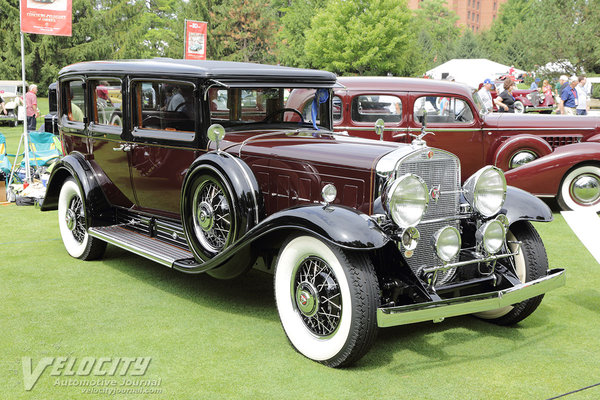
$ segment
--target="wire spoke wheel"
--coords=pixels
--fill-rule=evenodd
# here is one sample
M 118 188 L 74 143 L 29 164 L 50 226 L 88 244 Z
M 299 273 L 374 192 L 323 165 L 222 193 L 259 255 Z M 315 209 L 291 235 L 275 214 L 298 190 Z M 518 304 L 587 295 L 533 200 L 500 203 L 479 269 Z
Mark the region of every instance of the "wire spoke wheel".
M 71 200 L 66 216 L 67 220 L 66 222 L 68 227 L 70 227 L 72 233 L 74 238 L 78 243 L 82 243 L 85 237 L 86 230 L 85 227 L 85 217 L 83 209 L 83 204 L 81 198 L 78 196 L 74 196 Z
M 300 264 L 296 273 L 293 290 L 295 303 L 298 311 L 306 327 L 314 334 L 321 337 L 326 337 L 335 332 L 339 324 L 341 318 L 342 304 L 342 299 L 340 287 L 333 272 L 327 263 L 322 259 L 315 257 L 309 257 Z
M 210 253 L 216 253 L 224 249 L 229 243 L 231 234 L 232 222 L 231 204 L 222 185 L 214 178 L 207 176 L 196 188 L 193 195 L 193 225 L 194 231 L 201 245 Z

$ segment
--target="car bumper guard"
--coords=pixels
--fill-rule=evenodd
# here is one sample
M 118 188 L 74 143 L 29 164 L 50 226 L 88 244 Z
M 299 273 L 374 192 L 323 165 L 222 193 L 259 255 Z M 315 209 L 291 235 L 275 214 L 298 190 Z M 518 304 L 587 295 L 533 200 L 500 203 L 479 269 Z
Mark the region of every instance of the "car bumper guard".
M 428 321 L 438 322 L 448 317 L 463 315 L 492 310 L 512 305 L 547 292 L 565 285 L 566 279 L 565 271 L 561 269 L 549 270 L 547 276 L 506 289 L 497 291 L 431 302 L 391 307 L 377 308 L 377 323 L 379 327 L 388 327 Z

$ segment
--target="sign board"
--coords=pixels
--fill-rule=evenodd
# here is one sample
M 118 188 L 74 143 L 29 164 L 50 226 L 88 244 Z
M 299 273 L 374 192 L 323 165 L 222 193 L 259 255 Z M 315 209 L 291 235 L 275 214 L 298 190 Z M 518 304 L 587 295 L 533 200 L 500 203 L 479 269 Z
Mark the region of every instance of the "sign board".
M 72 36 L 72 0 L 21 0 L 21 31 L 27 33 L 63 36 Z
M 205 60 L 206 58 L 207 30 L 207 22 L 187 20 L 185 22 L 185 38 L 184 59 Z

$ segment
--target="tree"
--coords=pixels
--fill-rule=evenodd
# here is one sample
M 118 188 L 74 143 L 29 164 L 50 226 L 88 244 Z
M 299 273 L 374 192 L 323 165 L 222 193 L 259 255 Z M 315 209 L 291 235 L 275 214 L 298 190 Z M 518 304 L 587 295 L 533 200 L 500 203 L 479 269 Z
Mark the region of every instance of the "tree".
M 311 29 L 305 33 L 306 39 L 304 49 L 311 66 L 330 70 L 342 74 L 379 75 L 389 73 L 400 75 L 411 74 L 414 70 L 411 58 L 407 56 L 415 42 L 410 23 L 411 13 L 404 0 L 330 0 L 325 8 L 316 14 L 311 21 Z
M 311 19 L 314 14 L 325 5 L 325 0 L 290 0 L 288 5 L 280 9 L 283 15 L 280 19 L 281 29 L 278 34 L 278 59 L 282 65 L 298 67 L 308 67 L 310 63 L 304 51 L 304 47 L 306 39 L 306 33 L 310 31 L 311 27 Z
M 455 47 L 461 33 L 460 28 L 455 25 L 458 19 L 455 13 L 448 8 L 446 1 L 442 0 L 426 0 L 420 3 L 420 8 L 415 11 L 415 17 L 413 21 L 414 30 L 417 32 L 417 45 L 418 51 L 416 55 L 423 71 L 447 61 L 455 56 Z
M 209 39 L 214 42 L 211 58 L 235 61 L 271 63 L 275 62 L 275 55 L 277 24 L 276 13 L 269 5 L 269 1 L 251 0 L 224 0 L 221 4 L 213 6 L 210 17 L 215 23 L 209 27 Z

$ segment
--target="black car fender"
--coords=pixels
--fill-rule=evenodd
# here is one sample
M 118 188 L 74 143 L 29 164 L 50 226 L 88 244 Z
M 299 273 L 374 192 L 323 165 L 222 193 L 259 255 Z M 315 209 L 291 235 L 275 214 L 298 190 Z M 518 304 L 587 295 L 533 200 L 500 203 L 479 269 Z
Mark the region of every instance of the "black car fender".
M 548 222 L 553 220 L 552 212 L 546 203 L 528 192 L 512 186 L 507 186 L 506 198 L 501 213 L 505 213 L 511 225 L 515 222 L 524 220 L 533 221 Z
M 58 201 L 62 185 L 67 178 L 73 177 L 78 185 L 84 198 L 87 226 L 94 226 L 96 220 L 110 220 L 112 216 L 112 211 L 108 201 L 105 196 L 91 166 L 80 153 L 74 152 L 61 159 L 54 167 L 48 181 L 46 193 L 41 207 L 41 211 L 57 210 L 58 206 Z

